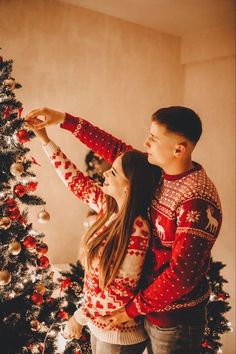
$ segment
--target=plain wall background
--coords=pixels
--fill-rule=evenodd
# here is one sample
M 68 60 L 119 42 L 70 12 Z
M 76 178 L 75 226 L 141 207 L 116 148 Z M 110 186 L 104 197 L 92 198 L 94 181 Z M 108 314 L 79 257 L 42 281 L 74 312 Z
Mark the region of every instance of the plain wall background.
M 13 75 L 24 87 L 16 92 L 17 98 L 23 102 L 25 114 L 35 107 L 47 106 L 87 118 L 95 124 L 139 148 L 149 131 L 150 115 L 159 107 L 178 104 L 183 104 L 191 107 L 199 113 L 203 122 L 204 134 L 194 154 L 194 159 L 202 163 L 215 183 L 221 197 L 224 214 L 224 221 L 219 238 L 213 250 L 213 256 L 227 265 L 223 274 L 229 282 L 225 287 L 231 296 L 231 305 L 234 306 L 235 296 L 234 282 L 235 276 L 235 232 L 234 217 L 235 213 L 234 200 L 234 148 L 235 144 L 234 129 L 234 31 L 230 28 L 218 29 L 182 38 L 165 34 L 131 23 L 85 9 L 52 0 L 9 0 L 0 2 L 0 41 L 2 49 L 1 54 L 5 59 L 15 59 Z M 84 232 L 83 223 L 87 210 L 61 183 L 43 153 L 39 141 L 35 140 L 26 145 L 31 148 L 30 155 L 35 157 L 41 165 L 34 168 L 39 182 L 38 194 L 45 198 L 47 203 L 46 208 L 51 214 L 51 221 L 45 225 L 37 224 L 37 213 L 43 208 L 31 207 L 29 217 L 34 223 L 35 229 L 45 232 L 50 251 L 49 255 L 52 263 L 75 262 L 77 255 L 80 235 Z M 81 169 L 85 168 L 84 159 L 87 149 L 68 132 L 53 126 L 49 131 L 49 135 Z M 234 333 L 225 335 L 223 353 L 234 354 Z M 234 308 L 227 316 L 234 326 Z

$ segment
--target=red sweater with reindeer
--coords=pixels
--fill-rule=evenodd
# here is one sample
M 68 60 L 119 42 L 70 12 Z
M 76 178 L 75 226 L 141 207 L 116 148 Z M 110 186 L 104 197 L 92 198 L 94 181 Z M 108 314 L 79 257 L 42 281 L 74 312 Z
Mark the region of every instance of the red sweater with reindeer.
M 127 314 L 132 318 L 142 314 L 152 323 L 161 327 L 167 327 L 181 323 L 198 321 L 209 298 L 210 290 L 206 275 L 208 269 L 211 249 L 219 233 L 222 221 L 222 212 L 219 197 L 215 187 L 200 164 L 194 163 L 194 168 L 180 175 L 168 175 L 163 171 L 162 186 L 155 194 L 150 209 L 151 239 L 151 245 L 144 269 L 141 287 L 134 298 L 125 306 Z M 82 142 L 109 162 L 112 163 L 119 154 L 133 148 L 83 119 L 66 114 L 66 118 L 61 127 L 70 131 Z

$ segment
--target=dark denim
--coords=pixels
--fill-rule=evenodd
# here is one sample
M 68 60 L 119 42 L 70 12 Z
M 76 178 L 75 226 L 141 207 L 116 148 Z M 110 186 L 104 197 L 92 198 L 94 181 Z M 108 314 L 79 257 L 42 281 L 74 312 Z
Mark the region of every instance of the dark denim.
M 180 324 L 170 328 L 161 328 L 145 320 L 145 328 L 150 339 L 147 348 L 149 354 L 200 354 L 201 348 L 201 343 L 203 338 L 205 327 L 205 321 L 200 324 L 190 324 L 188 325 L 184 324 Z

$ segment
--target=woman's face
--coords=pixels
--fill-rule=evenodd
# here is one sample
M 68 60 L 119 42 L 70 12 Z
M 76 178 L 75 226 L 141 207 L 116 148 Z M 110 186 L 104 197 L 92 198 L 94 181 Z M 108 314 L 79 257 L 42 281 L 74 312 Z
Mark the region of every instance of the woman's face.
M 110 169 L 103 173 L 103 174 L 105 178 L 102 189 L 104 193 L 110 196 L 111 196 L 118 202 L 123 199 L 124 200 L 129 187 L 129 181 L 125 175 L 123 171 L 122 164 L 122 156 L 118 156 L 120 157 L 117 157 Z

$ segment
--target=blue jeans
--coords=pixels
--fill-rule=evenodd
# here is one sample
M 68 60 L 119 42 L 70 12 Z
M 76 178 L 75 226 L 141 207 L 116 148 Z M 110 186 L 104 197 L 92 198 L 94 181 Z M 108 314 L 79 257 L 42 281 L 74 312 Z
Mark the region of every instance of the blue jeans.
M 149 321 L 145 320 L 145 324 L 144 326 L 150 339 L 147 347 L 148 351 L 148 354 L 199 354 L 201 350 L 201 343 L 203 338 L 205 327 L 205 323 L 193 325 L 185 325 L 180 324 L 170 328 L 161 328 L 152 324 Z
M 99 339 L 92 334 L 91 335 L 91 341 L 92 353 L 95 354 L 142 354 L 147 345 L 147 339 L 146 341 L 131 345 L 120 345 L 112 344 L 100 341 Z

